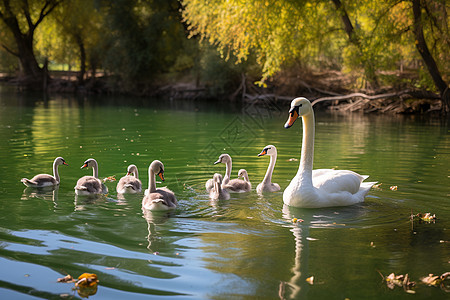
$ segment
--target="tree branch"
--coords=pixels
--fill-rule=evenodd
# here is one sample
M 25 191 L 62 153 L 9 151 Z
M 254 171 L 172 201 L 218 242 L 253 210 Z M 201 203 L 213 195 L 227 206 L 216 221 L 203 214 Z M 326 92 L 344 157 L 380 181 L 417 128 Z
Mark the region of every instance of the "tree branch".
M 57 7 L 60 3 L 64 1 L 65 0 L 56 1 L 48 0 L 50 1 L 46 1 L 46 2 L 43 8 L 42 8 L 38 19 L 34 25 L 36 28 L 40 22 L 41 23 L 43 19 Z M 46 10 L 47 8 L 47 12 Z
M 405 90 L 402 91 L 375 95 L 368 95 L 361 93 L 354 93 L 342 96 L 326 97 L 319 98 L 312 101 L 312 105 L 325 101 L 333 101 L 347 100 L 353 98 L 363 98 L 373 100 L 391 98 L 399 97 L 403 95 L 409 95 L 421 98 L 440 99 L 440 96 L 430 92 L 423 91 Z
M 6 46 L 7 45 L 2 44 L 1 46 L 9 53 L 17 57 L 19 57 L 19 54 L 16 52 L 15 52 Z

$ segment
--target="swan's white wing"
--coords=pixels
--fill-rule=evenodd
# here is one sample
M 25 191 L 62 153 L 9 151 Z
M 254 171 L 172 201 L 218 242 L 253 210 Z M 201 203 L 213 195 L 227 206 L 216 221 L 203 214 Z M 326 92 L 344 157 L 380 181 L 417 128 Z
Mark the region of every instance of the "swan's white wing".
M 335 193 L 343 191 L 352 194 L 356 194 L 359 190 L 362 182 L 366 177 L 358 174 L 352 171 L 346 170 L 320 169 L 316 170 L 313 170 L 312 177 L 313 182 L 313 186 L 325 192 L 330 193 Z

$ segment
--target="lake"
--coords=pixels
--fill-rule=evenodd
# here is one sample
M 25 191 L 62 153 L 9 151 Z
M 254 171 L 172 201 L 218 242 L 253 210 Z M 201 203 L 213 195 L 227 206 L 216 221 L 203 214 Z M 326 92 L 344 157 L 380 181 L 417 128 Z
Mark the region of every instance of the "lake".
M 343 114 L 316 111 L 315 168 L 349 169 L 370 176 L 368 180 L 382 184 L 371 190 L 363 203 L 351 206 L 316 209 L 291 208 L 283 205 L 282 192 L 298 169 L 302 130 L 300 119 L 290 130 L 283 127 L 288 116 L 289 104 L 271 102 L 244 104 L 146 99 L 120 96 L 90 97 L 25 95 L 3 88 L 0 94 L 0 239 L 0 299 L 73 298 L 87 297 L 89 293 L 74 289 L 74 283 L 61 283 L 56 280 L 69 274 L 76 278 L 83 273 L 95 273 L 99 278 L 98 288 L 90 292 L 91 299 L 144 299 L 153 298 L 198 299 L 408 299 L 448 299 L 449 283 L 432 287 L 422 283 L 420 278 L 433 274 L 439 275 L 450 270 L 450 171 L 450 146 L 449 123 L 430 115 L 414 116 Z M 111 193 L 91 199 L 75 196 L 74 187 L 78 178 L 93 174 L 91 169 L 79 169 L 85 160 L 92 157 L 99 162 L 99 177 L 124 177 L 128 164 L 137 164 L 143 187 L 147 188 L 149 163 L 158 158 L 165 164 L 165 182 L 156 185 L 172 188 L 180 204 L 172 213 L 154 213 L 141 211 L 142 194 L 118 196 L 115 190 L 117 182 L 105 182 Z M 241 167 L 247 170 L 254 189 L 249 193 L 231 194 L 230 200 L 211 201 L 205 190 L 204 184 L 216 171 L 224 175 L 225 165 L 213 164 L 221 153 L 229 153 L 233 159 L 232 179 Z M 39 173 L 51 173 L 53 160 L 58 156 L 64 157 L 69 166 L 60 166 L 61 185 L 55 191 L 44 191 L 27 188 L 19 181 L 24 177 L 30 178 Z M 281 192 L 258 195 L 255 189 L 264 176 L 270 158 L 257 156 L 268 143 L 278 147 L 278 159 L 272 180 L 281 186 Z M 382 278 L 392 273 L 406 275 L 417 284 L 412 291 L 397 286 L 391 289 Z M 436 222 L 426 222 L 409 216 L 420 213 L 436 214 Z

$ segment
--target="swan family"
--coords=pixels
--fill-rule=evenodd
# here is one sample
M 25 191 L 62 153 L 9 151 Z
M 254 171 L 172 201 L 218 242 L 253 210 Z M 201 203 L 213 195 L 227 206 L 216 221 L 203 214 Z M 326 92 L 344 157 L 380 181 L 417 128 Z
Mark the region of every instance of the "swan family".
M 313 170 L 314 142 L 315 135 L 314 112 L 310 101 L 302 96 L 292 100 L 289 112 L 289 117 L 284 127 L 289 129 L 298 118 L 302 118 L 303 130 L 300 163 L 297 173 L 283 192 L 283 202 L 287 205 L 297 207 L 312 208 L 350 205 L 364 201 L 365 196 L 376 182 L 364 182 L 368 175 L 360 175 L 352 171 L 346 170 L 323 169 Z M 220 155 L 215 164 L 223 163 L 226 167 L 224 176 L 216 172 L 205 184 L 206 190 L 212 200 L 229 200 L 230 193 L 244 193 L 252 191 L 252 185 L 249 179 L 248 172 L 244 169 L 238 170 L 238 178 L 231 179 L 232 165 L 232 157 L 225 153 Z M 166 187 L 156 187 L 156 175 L 164 182 L 164 164 L 158 160 L 153 160 L 148 169 L 148 187 L 145 191 L 142 201 L 142 208 L 151 211 L 162 211 L 175 209 L 178 203 L 174 192 Z M 79 179 L 74 187 L 76 195 L 84 196 L 108 193 L 108 189 L 98 176 L 99 170 L 97 161 L 93 158 L 88 158 L 80 168 L 93 168 L 93 176 L 84 176 Z M 271 181 L 277 158 L 277 148 L 273 145 L 268 145 L 256 156 L 260 157 L 269 156 L 270 160 L 264 179 L 255 187 L 258 194 L 281 191 L 280 185 Z M 53 164 L 53 176 L 48 174 L 39 174 L 30 179 L 24 178 L 20 180 L 28 187 L 40 188 L 58 186 L 61 180 L 58 171 L 58 165 L 68 165 L 62 157 L 57 157 Z M 119 194 L 134 194 L 142 192 L 142 184 L 139 178 L 137 165 L 132 164 L 128 166 L 126 175 L 120 178 L 115 190 Z

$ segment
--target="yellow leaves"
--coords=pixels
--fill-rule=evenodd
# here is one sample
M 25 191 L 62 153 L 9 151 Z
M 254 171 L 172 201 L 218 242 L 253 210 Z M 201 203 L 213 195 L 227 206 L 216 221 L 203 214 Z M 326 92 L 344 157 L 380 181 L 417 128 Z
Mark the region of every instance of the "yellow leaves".
M 397 191 L 398 190 L 398 186 L 390 186 L 390 189 L 393 191 Z
M 421 220 L 428 223 L 434 222 L 433 223 L 436 221 L 436 216 L 435 214 L 427 213 L 419 213 L 414 216 L 418 217 Z
M 293 218 L 292 221 L 292 223 L 296 224 L 294 223 L 301 223 L 305 221 L 302 219 Z
M 95 285 L 96 286 L 99 281 L 96 274 L 88 273 L 84 273 L 78 277 L 78 281 L 75 284 L 76 287 L 83 287 L 81 288 L 87 287 L 91 287 Z
M 108 182 L 112 182 L 116 181 L 115 175 L 111 176 L 110 176 L 103 179 L 103 181 L 104 183 L 108 181 Z
M 92 295 L 96 294 L 97 290 L 98 283 L 99 281 L 97 275 L 92 273 L 83 273 L 83 274 L 79 276 L 77 280 L 74 279 L 70 274 L 62 278 L 58 278 L 56 282 L 67 283 L 75 283 L 75 287 L 74 288 L 81 297 L 85 297 L 86 298 Z
M 314 283 L 314 276 L 310 276 L 312 277 L 308 277 L 306 280 L 306 282 L 310 284 L 311 285 L 315 284 Z

